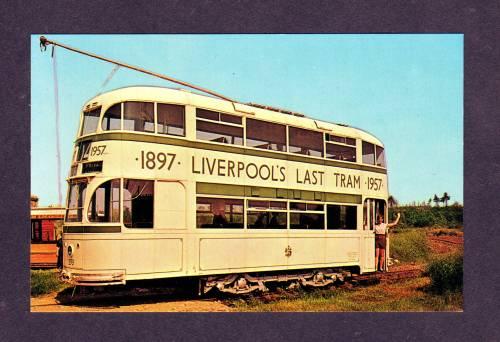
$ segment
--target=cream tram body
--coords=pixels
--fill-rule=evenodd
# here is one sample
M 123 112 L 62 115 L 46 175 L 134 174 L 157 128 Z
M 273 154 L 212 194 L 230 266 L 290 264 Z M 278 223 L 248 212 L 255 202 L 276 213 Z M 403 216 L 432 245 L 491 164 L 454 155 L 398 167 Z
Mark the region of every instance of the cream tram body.
M 385 203 L 389 194 L 382 142 L 362 130 L 244 104 L 229 102 L 180 90 L 152 87 L 128 87 L 97 96 L 84 106 L 69 179 L 68 200 L 63 238 L 64 274 L 68 281 L 81 285 L 122 284 L 129 280 L 192 276 L 207 276 L 277 271 L 309 270 L 352 266 L 360 273 L 374 271 L 374 243 L 373 224 L 376 214 L 387 215 Z

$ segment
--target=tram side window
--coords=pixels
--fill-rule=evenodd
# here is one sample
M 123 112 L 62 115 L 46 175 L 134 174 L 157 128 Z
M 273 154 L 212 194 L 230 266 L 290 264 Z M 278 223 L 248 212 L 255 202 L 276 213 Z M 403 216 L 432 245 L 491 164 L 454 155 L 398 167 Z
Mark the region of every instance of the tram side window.
M 357 207 L 348 205 L 327 205 L 327 229 L 357 230 Z
M 144 180 L 124 179 L 123 192 L 123 217 L 124 225 L 128 228 L 153 228 L 153 222 L 154 186 L 154 181 Z
M 157 129 L 158 133 L 163 134 L 167 134 L 179 136 L 185 136 L 185 107 L 179 105 L 165 104 L 157 103 L 157 118 L 158 124 Z
M 208 198 L 198 197 L 196 205 L 196 216 L 197 228 L 243 228 L 243 200 L 237 199 L 215 198 Z
M 258 120 L 252 119 L 246 119 L 246 145 L 251 147 L 286 152 L 286 126 L 282 125 Z
M 68 198 L 67 208 L 66 213 L 66 222 L 81 222 L 82 220 L 83 205 L 84 205 L 87 183 L 82 181 L 70 183 Z
M 237 145 L 243 145 L 243 135 L 242 118 L 237 116 L 225 114 L 217 112 L 205 110 L 197 108 L 196 111 L 196 135 L 197 139 L 202 140 Z
M 308 130 L 294 127 L 289 127 L 289 152 L 294 153 L 312 156 L 323 157 L 323 133 Z
M 352 138 L 337 136 L 329 134 L 325 134 L 326 145 L 326 149 L 325 154 L 326 158 L 344 161 L 356 162 L 356 140 Z
M 369 164 L 374 165 L 375 163 L 375 147 L 373 144 L 363 141 L 362 144 L 362 162 L 365 164 Z
M 247 219 L 247 227 L 250 229 L 287 229 L 287 203 L 283 201 L 250 200 L 248 200 Z
M 154 103 L 144 102 L 125 102 L 124 105 L 123 130 L 127 130 L 145 132 L 154 132 Z
M 89 222 L 120 222 L 120 210 L 119 206 L 120 198 L 120 179 L 114 179 L 101 184 L 96 190 L 92 196 L 87 214 Z
M 96 108 L 96 109 L 89 111 L 83 113 L 83 120 L 81 134 L 79 135 L 84 135 L 88 134 L 93 133 L 96 131 L 98 125 L 101 109 L 101 107 Z
M 119 103 L 112 106 L 105 112 L 102 123 L 102 130 L 120 130 L 121 128 L 120 121 L 121 123 L 121 104 Z
M 386 167 L 385 155 L 384 148 L 377 145 L 376 146 L 376 164 L 377 166 Z
M 319 204 L 296 202 L 290 202 L 290 229 L 324 229 L 324 223 L 325 219 L 324 212 L 324 204 Z

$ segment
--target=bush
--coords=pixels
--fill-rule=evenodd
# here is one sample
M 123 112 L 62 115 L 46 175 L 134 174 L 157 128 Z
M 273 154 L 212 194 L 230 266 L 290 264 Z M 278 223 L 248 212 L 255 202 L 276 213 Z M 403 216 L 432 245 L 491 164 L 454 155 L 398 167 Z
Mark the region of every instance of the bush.
M 392 222 L 395 218 L 395 212 L 401 212 L 401 220 L 399 224 L 399 228 L 412 227 L 428 227 L 432 226 L 439 227 L 457 228 L 463 226 L 463 206 L 434 207 L 426 206 L 404 206 L 400 207 L 389 209 L 389 217 Z
M 441 293 L 462 291 L 463 287 L 463 253 L 457 253 L 436 259 L 430 262 L 427 268 L 426 272 L 431 279 L 431 283 L 430 288 L 435 292 Z
M 36 296 L 49 293 L 60 290 L 64 287 L 64 283 L 61 282 L 58 277 L 58 273 L 52 270 L 31 270 L 31 295 Z
M 421 230 L 404 230 L 390 235 L 390 252 L 392 257 L 404 262 L 414 262 L 427 260 L 429 253 L 429 249 L 427 245 L 425 231 Z

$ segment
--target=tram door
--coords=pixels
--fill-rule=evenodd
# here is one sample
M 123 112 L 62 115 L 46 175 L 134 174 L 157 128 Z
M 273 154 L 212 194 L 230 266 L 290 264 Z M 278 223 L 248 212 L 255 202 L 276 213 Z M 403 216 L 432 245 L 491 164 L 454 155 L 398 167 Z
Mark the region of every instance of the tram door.
M 186 193 L 184 185 L 180 182 L 176 181 L 157 181 L 156 187 L 155 206 L 155 216 L 154 220 L 156 229 L 186 229 Z
M 384 200 L 374 199 L 365 199 L 363 206 L 363 230 L 365 231 L 364 240 L 365 246 L 364 244 L 365 255 L 364 259 L 366 271 L 375 270 L 375 243 L 374 239 L 375 235 L 373 233 L 374 227 L 377 223 L 377 219 L 380 215 L 384 217 L 384 222 L 387 222 L 386 204 Z M 388 247 L 387 249 L 386 258 L 388 257 Z
M 172 272 L 181 271 L 183 267 L 182 263 L 184 250 L 186 246 L 185 235 L 183 230 L 187 229 L 186 218 L 186 191 L 184 186 L 181 182 L 175 181 L 157 181 L 155 190 L 154 215 L 154 230 L 158 233 L 164 233 L 166 234 L 157 235 L 154 244 L 154 252 L 155 256 L 154 267 L 154 272 Z

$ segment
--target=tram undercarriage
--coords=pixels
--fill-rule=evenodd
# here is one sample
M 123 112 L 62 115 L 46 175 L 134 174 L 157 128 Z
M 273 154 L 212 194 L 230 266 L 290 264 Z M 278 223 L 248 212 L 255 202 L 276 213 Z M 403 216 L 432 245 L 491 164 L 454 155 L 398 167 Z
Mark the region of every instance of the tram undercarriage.
M 202 295 L 207 293 L 213 289 L 215 289 L 221 292 L 236 294 L 244 294 L 256 291 L 267 292 L 268 290 L 266 283 L 280 283 L 285 285 L 289 289 L 297 288 L 301 286 L 306 287 L 325 287 L 337 283 L 342 283 L 352 277 L 352 271 L 347 269 L 324 269 L 290 272 L 292 273 L 284 273 L 280 272 L 271 274 L 267 273 L 248 273 L 201 277 L 199 281 L 199 294 Z

